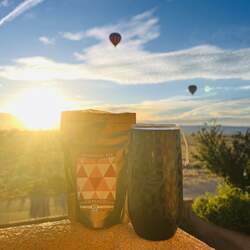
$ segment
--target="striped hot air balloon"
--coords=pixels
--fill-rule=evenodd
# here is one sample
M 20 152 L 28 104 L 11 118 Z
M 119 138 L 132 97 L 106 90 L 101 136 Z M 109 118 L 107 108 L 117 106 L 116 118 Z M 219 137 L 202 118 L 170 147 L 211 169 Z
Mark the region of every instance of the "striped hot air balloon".
M 120 34 L 118 33 L 111 33 L 109 37 L 110 40 L 115 47 L 119 44 L 122 38 Z

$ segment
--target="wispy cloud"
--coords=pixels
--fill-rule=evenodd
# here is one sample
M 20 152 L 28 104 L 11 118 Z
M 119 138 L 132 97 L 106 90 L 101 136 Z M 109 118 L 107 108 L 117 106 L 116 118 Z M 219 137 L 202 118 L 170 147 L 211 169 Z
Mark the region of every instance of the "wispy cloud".
M 11 21 L 26 11 L 34 7 L 44 1 L 45 0 L 26 0 L 24 1 L 15 7 L 15 9 L 5 16 L 0 20 L 0 27 L 7 23 Z
M 81 79 L 85 78 L 84 76 L 84 72 L 81 71 L 81 67 L 77 65 L 62 63 L 58 63 L 43 57 L 33 57 L 31 58 L 22 58 L 15 60 L 15 65 L 11 66 L 6 66 L 0 67 L 0 77 L 13 80 L 40 81 L 52 81 L 57 79 L 72 80 Z
M 158 18 L 153 16 L 155 9 L 147 11 L 133 17 L 129 20 L 123 21 L 113 25 L 109 25 L 100 27 L 96 27 L 89 29 L 85 31 L 69 32 L 60 32 L 59 34 L 64 38 L 69 40 L 78 41 L 88 37 L 95 38 L 101 42 L 101 45 L 106 44 L 104 45 L 109 45 L 107 42 L 110 33 L 117 31 L 121 32 L 123 36 L 123 44 L 127 44 L 128 42 L 134 46 L 137 45 L 144 44 L 158 37 L 159 33 Z
M 207 85 L 204 87 L 204 91 L 207 93 L 220 91 L 222 90 L 223 91 L 228 91 L 235 90 L 233 91 L 237 90 L 235 91 L 240 90 L 250 90 L 250 85 L 236 86 L 217 86 L 213 87 L 215 86 L 212 87 Z
M 243 90 L 250 90 L 250 85 L 245 85 L 247 86 L 241 86 L 240 89 Z
M 68 33 L 67 36 L 74 40 L 91 37 L 97 40 L 96 44 L 86 48 L 82 51 L 75 52 L 75 56 L 79 63 L 73 64 L 54 61 L 48 58 L 41 57 L 19 58 L 11 65 L 0 66 L 0 76 L 13 80 L 53 80 L 69 80 L 84 79 L 105 80 L 114 82 L 120 84 L 153 84 L 176 80 L 182 80 L 199 78 L 212 79 L 236 79 L 250 80 L 250 48 L 235 50 L 229 50 L 209 45 L 202 45 L 183 50 L 159 53 L 148 51 L 145 46 L 159 37 L 160 33 L 159 28 L 159 20 L 154 15 L 154 11 L 147 11 L 131 18 L 130 20 L 123 21 L 113 25 L 109 25 L 101 27 L 96 27 L 77 33 Z M 122 41 L 115 49 L 108 40 L 109 34 L 114 31 L 119 31 L 122 35 Z
M 180 96 L 178 97 L 153 101 L 144 101 L 140 103 L 117 105 L 106 105 L 96 106 L 96 108 L 109 111 L 118 112 L 137 112 L 137 117 L 139 122 L 145 122 L 189 124 L 201 124 L 211 119 L 217 119 L 219 123 L 231 125 L 249 125 L 250 121 L 250 99 L 224 100 L 217 100 L 201 99 L 184 96 Z
M 50 38 L 45 36 L 41 36 L 40 38 L 39 36 L 39 41 L 45 45 L 54 45 L 55 43 L 55 39 L 54 38 Z
M 83 39 L 85 37 L 85 33 L 83 32 L 60 32 L 59 34 L 65 39 L 73 41 L 79 41 Z

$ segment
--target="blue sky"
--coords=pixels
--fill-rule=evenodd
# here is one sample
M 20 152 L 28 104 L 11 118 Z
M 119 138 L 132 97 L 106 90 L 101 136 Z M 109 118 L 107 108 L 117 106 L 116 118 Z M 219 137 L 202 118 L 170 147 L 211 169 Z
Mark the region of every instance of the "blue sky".
M 217 119 L 220 124 L 249 126 L 250 122 L 250 0 L 165 0 L 159 1 L 125 0 L 91 0 L 0 0 L 0 111 L 8 112 L 8 104 L 25 90 L 36 87 L 43 87 L 60 90 L 68 104 L 60 109 L 95 108 L 118 112 L 129 111 L 137 111 L 139 121 L 180 123 L 185 124 L 201 124 L 210 119 Z M 115 49 L 107 38 L 111 32 L 121 32 L 122 41 Z M 189 84 L 197 84 L 198 92 L 192 97 L 186 89 Z

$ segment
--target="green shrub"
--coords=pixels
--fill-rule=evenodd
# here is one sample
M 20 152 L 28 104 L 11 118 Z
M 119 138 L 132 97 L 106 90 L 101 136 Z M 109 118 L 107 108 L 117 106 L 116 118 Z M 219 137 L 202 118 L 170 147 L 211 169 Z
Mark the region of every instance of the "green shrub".
M 192 206 L 194 212 L 200 217 L 206 220 L 223 227 L 248 234 L 250 234 L 250 197 L 249 193 L 245 192 L 238 188 L 233 187 L 226 184 L 217 186 L 218 195 L 214 195 L 207 193 L 203 196 L 196 199 Z
M 194 154 L 194 158 L 202 163 L 205 167 L 209 169 L 214 173 L 224 178 L 225 181 L 231 184 L 244 190 L 250 190 L 250 130 L 247 130 L 245 134 L 240 133 L 229 137 L 224 136 L 221 127 L 215 124 L 207 125 L 203 129 L 197 133 L 197 139 L 198 145 L 196 154 Z

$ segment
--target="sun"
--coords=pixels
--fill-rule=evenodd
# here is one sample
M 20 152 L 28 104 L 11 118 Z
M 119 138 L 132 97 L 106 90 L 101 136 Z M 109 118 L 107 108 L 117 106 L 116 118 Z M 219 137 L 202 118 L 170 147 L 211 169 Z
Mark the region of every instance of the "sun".
M 45 129 L 55 129 L 59 127 L 60 118 L 60 114 L 63 108 L 64 104 L 64 99 L 61 93 L 56 89 L 45 87 L 37 87 L 35 88 L 31 88 L 26 90 L 17 96 L 18 97 L 11 101 L 9 108 L 10 112 L 18 118 L 22 123 L 26 129 L 36 130 Z

